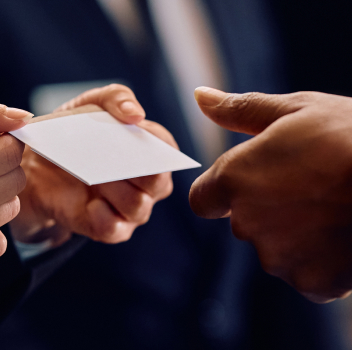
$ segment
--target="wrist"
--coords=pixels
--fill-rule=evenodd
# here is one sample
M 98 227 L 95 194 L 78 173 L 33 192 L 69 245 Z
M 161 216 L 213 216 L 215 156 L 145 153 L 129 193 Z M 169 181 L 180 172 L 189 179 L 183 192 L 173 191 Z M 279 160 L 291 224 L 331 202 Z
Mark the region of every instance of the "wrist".
M 10 226 L 12 236 L 15 241 L 26 244 L 40 244 L 46 241 L 46 244 L 50 244 L 51 248 L 54 248 L 60 246 L 71 238 L 72 234 L 69 230 L 64 228 L 61 226 L 56 224 L 52 224 L 37 230 L 33 227 L 29 230 L 24 229 L 23 231 L 11 221 Z
M 72 234 L 69 230 L 64 228 L 57 224 L 53 219 L 49 219 L 35 220 L 35 218 L 28 215 L 29 216 L 20 213 L 16 218 L 12 220 L 9 224 L 11 231 L 12 236 L 15 241 L 27 244 L 39 244 L 45 242 L 50 242 L 51 247 L 56 247 L 62 244 L 71 238 Z

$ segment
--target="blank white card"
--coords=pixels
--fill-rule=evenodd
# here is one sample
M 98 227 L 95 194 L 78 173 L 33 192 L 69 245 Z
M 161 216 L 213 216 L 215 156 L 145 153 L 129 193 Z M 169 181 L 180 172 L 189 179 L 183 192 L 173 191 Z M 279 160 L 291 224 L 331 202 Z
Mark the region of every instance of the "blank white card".
M 148 132 L 134 125 L 127 125 L 118 121 L 107 112 L 95 112 L 72 115 L 38 122 L 27 125 L 21 129 L 9 133 L 31 147 L 31 149 L 79 179 L 88 185 L 92 185 L 166 172 L 199 167 L 199 163 L 172 147 Z

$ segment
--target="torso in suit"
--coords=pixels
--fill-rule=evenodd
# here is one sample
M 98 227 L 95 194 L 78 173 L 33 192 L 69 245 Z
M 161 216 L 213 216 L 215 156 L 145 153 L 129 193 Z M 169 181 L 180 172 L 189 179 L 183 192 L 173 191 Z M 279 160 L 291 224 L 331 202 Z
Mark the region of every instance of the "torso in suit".
M 284 283 L 263 273 L 251 247 L 233 237 L 227 220 L 205 221 L 194 216 L 189 207 L 187 198 L 190 185 L 200 171 L 192 170 L 173 174 L 175 189 L 171 197 L 156 205 L 150 222 L 137 230 L 129 242 L 113 246 L 89 243 L 54 277 L 43 286 L 19 309 L 10 316 L 0 329 L 2 342 L 8 349 L 33 348 L 38 349 L 309 349 L 339 349 L 338 339 L 331 336 L 334 331 L 328 319 L 329 307 L 311 304 Z M 7 53 L 0 56 L 0 101 L 7 105 L 28 108 L 28 95 L 37 85 L 76 81 L 87 81 L 116 78 L 128 82 L 146 111 L 149 119 L 159 122 L 172 132 L 182 151 L 196 158 L 192 143 L 175 94 L 173 83 L 153 31 L 146 7 L 145 18 L 152 40 L 149 52 L 143 57 L 131 57 L 122 41 L 93 0 L 48 1 L 40 0 L 1 1 L 0 22 L 0 40 Z M 209 8 L 222 47 L 233 91 L 287 92 L 287 86 L 282 78 L 283 66 L 274 31 L 270 26 L 270 11 L 266 12 L 265 1 L 231 0 L 204 2 Z M 238 142 L 242 136 L 236 136 L 234 142 Z

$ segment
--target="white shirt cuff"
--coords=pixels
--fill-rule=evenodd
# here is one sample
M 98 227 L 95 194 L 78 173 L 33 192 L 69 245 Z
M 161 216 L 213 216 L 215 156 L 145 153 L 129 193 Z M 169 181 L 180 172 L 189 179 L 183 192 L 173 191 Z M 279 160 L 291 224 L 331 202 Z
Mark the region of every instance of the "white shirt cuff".
M 48 239 L 44 241 L 39 243 L 26 243 L 20 242 L 15 240 L 14 243 L 16 247 L 21 260 L 24 262 L 39 255 L 48 251 L 53 248 L 53 244 L 51 239 Z

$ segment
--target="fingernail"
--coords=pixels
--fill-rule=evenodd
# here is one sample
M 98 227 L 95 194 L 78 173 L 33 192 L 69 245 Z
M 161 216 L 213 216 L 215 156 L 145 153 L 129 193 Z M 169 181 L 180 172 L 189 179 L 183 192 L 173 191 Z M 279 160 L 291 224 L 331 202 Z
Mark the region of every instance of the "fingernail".
M 134 103 L 135 102 L 129 101 L 123 101 L 119 106 L 120 111 L 124 114 L 126 115 L 130 115 L 143 116 L 144 114 L 144 112 L 140 109 L 142 108 Z
M 29 121 L 34 115 L 35 114 L 30 113 L 27 111 L 20 109 L 9 107 L 8 106 L 6 112 L 6 117 L 16 120 L 21 120 L 25 122 Z
M 224 92 L 219 90 L 207 87 L 199 87 L 195 89 L 194 95 L 196 100 L 198 104 L 211 107 L 219 104 L 226 98 L 227 94 L 227 93 Z

